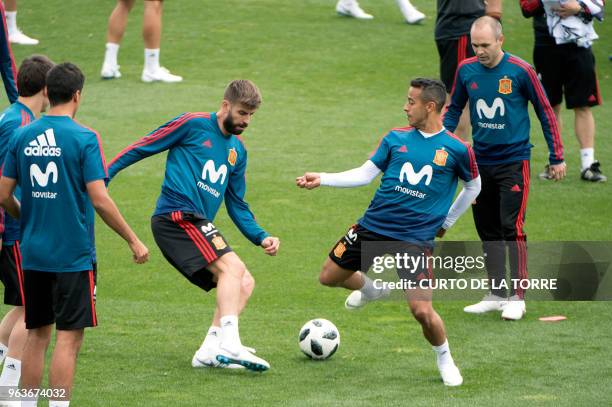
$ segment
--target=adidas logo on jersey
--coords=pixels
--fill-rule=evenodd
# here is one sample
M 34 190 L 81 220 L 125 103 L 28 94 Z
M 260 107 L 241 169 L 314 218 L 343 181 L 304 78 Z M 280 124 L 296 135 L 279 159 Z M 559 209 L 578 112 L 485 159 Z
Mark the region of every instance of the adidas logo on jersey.
M 24 149 L 24 153 L 26 156 L 43 157 L 57 157 L 61 156 L 61 148 L 57 146 L 54 134 L 53 129 L 47 129 L 44 133 L 40 135 L 34 140 L 30 142 L 28 146 Z

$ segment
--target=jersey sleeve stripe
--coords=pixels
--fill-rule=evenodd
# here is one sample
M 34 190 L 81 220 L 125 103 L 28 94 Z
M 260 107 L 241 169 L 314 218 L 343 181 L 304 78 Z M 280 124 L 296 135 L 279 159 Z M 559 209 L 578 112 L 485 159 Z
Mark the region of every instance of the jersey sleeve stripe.
M 108 167 L 107 165 L 105 156 L 102 145 L 101 138 L 98 132 L 95 130 L 78 122 L 74 121 L 78 124 L 88 130 L 94 133 L 96 137 L 99 150 L 102 160 L 106 177 L 108 178 Z
M 563 160 L 563 152 L 558 125 L 556 118 L 541 84 L 534 70 L 525 62 L 513 56 L 511 56 L 508 61 L 522 68 L 528 75 L 538 97 L 539 101 L 543 108 L 546 116 L 550 124 L 552 140 L 553 140 L 554 154 L 558 160 Z
M 109 164 L 111 166 L 124 155 L 132 150 L 152 143 L 166 136 L 190 120 L 196 118 L 210 118 L 210 113 L 185 113 L 172 121 L 165 126 L 156 130 L 124 148 L 122 151 L 113 158 Z
M 477 62 L 477 57 L 469 57 L 471 58 L 464 59 L 458 66 L 456 70 L 453 82 L 453 86 L 451 91 L 450 93 L 452 99 L 452 94 L 454 93 L 458 78 L 460 69 L 465 65 L 471 64 L 472 63 Z

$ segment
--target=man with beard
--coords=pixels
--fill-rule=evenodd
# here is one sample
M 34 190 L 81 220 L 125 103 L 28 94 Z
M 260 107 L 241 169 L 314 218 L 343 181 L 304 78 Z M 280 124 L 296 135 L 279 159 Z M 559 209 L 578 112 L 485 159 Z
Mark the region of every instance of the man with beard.
M 244 198 L 246 189 L 245 178 L 247 151 L 238 136 L 247 128 L 253 115 L 261 103 L 261 95 L 255 84 L 247 80 L 234 80 L 227 86 L 219 112 L 213 113 L 184 113 L 121 151 L 109 164 L 109 178 L 113 178 L 121 170 L 148 156 L 168 150 L 164 183 L 152 219 L 152 229 L 155 240 L 166 259 L 193 284 L 206 291 L 217 288 L 217 305 L 211 325 L 204 341 L 192 360 L 192 367 L 242 367 L 255 371 L 266 371 L 270 366 L 266 361 L 254 355 L 254 351 L 241 345 L 238 327 L 238 316 L 246 305 L 254 287 L 254 280 L 242 261 L 232 250 L 221 233 L 212 222 L 224 197 L 228 214 L 239 229 L 251 242 L 262 247 L 267 255 L 275 256 L 279 247 L 279 239 L 271 236 L 258 225 Z

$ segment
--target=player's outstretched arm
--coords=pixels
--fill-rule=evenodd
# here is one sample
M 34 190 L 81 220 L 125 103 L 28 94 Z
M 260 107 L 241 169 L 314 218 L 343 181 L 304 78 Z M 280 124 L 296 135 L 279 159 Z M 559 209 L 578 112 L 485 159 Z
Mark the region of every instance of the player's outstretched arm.
M 103 180 L 98 180 L 87 183 L 87 191 L 89 196 L 96 211 L 107 225 L 113 229 L 118 234 L 127 242 L 133 254 L 135 262 L 140 264 L 148 261 L 149 252 L 148 248 L 143 244 L 125 221 L 114 202 L 108 193 Z
M 296 178 L 296 185 L 301 188 L 312 189 L 316 188 L 321 185 L 326 186 L 345 188 L 355 187 L 367 185 L 371 182 L 380 174 L 381 170 L 369 159 L 360 167 L 338 173 L 322 173 L 308 172 L 301 176 Z
M 0 179 L 0 204 L 13 218 L 18 219 L 20 216 L 20 204 L 16 199 L 13 194 L 16 186 L 16 180 L 8 177 L 2 176 Z

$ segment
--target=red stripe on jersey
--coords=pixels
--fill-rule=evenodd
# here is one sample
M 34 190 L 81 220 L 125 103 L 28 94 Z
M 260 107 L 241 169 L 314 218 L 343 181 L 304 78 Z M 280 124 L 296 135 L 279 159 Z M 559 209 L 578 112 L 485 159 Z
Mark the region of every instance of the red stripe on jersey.
M 530 65 L 520 59 L 510 55 L 508 61 L 522 68 L 528 75 L 536 91 L 539 100 L 544 109 L 545 114 L 550 124 L 552 135 L 554 151 L 555 156 L 560 160 L 563 160 L 563 149 L 561 144 L 560 133 L 557 121 L 540 81 L 537 77 L 536 72 L 532 69 Z
M 461 68 L 465 65 L 467 65 L 475 62 L 478 63 L 477 57 L 474 56 L 463 60 L 458 66 L 456 70 L 453 82 L 453 86 L 451 92 L 451 99 L 456 87 L 457 79 L 460 68 Z
M 196 118 L 210 118 L 210 113 L 186 113 L 166 125 L 168 126 L 163 127 L 144 137 L 123 149 L 118 155 L 113 158 L 109 164 L 109 167 L 113 165 L 116 161 L 131 150 L 144 146 L 162 138 L 178 128 L 190 120 Z
M 95 285 L 93 273 L 93 270 L 89 270 L 91 271 L 88 271 L 89 282 L 90 292 L 90 300 L 92 316 L 92 321 L 94 326 L 97 326 L 97 318 L 95 308 L 95 299 L 94 301 L 95 293 Z
M 415 128 L 412 126 L 408 125 L 408 126 L 393 128 L 392 131 L 396 131 L 407 132 L 412 130 Z
M 453 133 L 448 130 L 446 130 L 445 134 L 458 141 L 462 143 L 466 147 L 468 151 L 468 155 L 470 162 L 470 171 L 472 179 L 476 179 L 479 175 L 478 168 L 474 152 L 470 144 Z
M 101 138 L 98 132 L 95 130 L 75 120 L 76 123 L 85 128 L 89 130 L 95 134 L 97 139 L 99 150 L 102 158 L 105 174 L 107 178 L 108 176 L 108 168 L 106 164 L 105 154 L 104 153 L 102 145 Z

